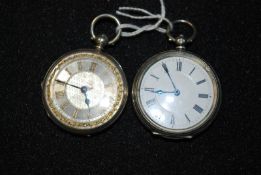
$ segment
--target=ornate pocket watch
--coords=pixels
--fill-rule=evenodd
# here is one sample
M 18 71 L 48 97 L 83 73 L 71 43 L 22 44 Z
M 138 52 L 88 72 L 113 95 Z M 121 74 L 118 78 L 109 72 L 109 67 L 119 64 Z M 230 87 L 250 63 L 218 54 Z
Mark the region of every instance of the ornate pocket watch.
M 219 80 L 213 69 L 200 57 L 184 50 L 185 43 L 192 42 L 196 34 L 196 30 L 193 24 L 184 20 L 177 20 L 173 24 L 181 23 L 189 25 L 193 30 L 193 34 L 189 39 L 185 39 L 183 35 L 181 35 L 175 38 L 170 34 L 170 30 L 167 32 L 169 39 L 177 44 L 177 49 L 164 52 L 156 55 L 146 61 L 141 67 L 136 75 L 133 85 L 132 93 L 133 103 L 139 118 L 153 133 L 168 138 L 190 138 L 204 129 L 212 122 L 220 105 L 221 91 Z
M 108 18 L 114 20 L 119 26 L 121 22 L 115 17 L 108 14 L 103 14 L 94 19 L 91 26 L 91 33 L 92 37 L 97 44 L 97 50 L 89 50 L 85 49 L 73 51 L 62 56 L 50 67 L 42 83 L 43 93 L 43 102 L 49 117 L 57 124 L 68 131 L 81 134 L 91 134 L 103 130 L 113 123 L 119 116 L 125 105 L 128 94 L 127 82 L 123 70 L 117 61 L 111 56 L 101 52 L 102 47 L 107 44 L 114 44 L 119 38 L 122 30 L 118 30 L 116 36 L 113 40 L 109 41 L 105 35 L 97 36 L 94 33 L 94 27 L 97 21 L 102 18 Z

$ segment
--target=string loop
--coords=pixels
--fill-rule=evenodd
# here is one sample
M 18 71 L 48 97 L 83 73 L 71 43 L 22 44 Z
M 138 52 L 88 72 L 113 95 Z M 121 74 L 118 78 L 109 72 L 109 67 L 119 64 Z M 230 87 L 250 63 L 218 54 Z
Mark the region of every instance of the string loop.
M 161 8 L 161 14 L 154 14 L 146 10 L 141 8 L 131 7 L 119 7 L 119 8 L 116 12 L 117 15 L 126 17 L 131 19 L 140 20 L 152 20 L 159 19 L 153 24 L 149 24 L 142 26 L 141 27 L 133 24 L 127 24 L 129 23 L 119 25 L 117 28 L 117 30 L 129 29 L 134 30 L 130 32 L 122 31 L 121 36 L 126 37 L 130 37 L 135 36 L 144 32 L 149 31 L 156 30 L 162 33 L 167 33 L 169 28 L 171 31 L 173 28 L 173 26 L 171 22 L 168 18 L 165 17 L 166 13 L 165 5 L 164 4 L 163 0 L 160 0 Z M 127 12 L 139 12 L 143 14 L 145 15 L 143 16 L 133 15 L 130 13 Z M 161 22 L 166 22 L 168 25 L 167 29 L 159 26 L 163 23 Z

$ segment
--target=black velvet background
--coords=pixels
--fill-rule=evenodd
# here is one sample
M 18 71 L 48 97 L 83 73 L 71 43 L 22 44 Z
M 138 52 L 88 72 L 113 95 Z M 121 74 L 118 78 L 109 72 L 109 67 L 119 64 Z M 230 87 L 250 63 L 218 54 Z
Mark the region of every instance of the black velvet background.
M 132 105 L 130 95 L 124 111 L 119 119 L 112 127 L 98 135 L 91 137 L 73 135 L 62 130 L 53 123 L 47 116 L 42 104 L 40 83 L 50 65 L 61 55 L 72 50 L 82 48 L 93 48 L 89 33 L 91 20 L 96 16 L 102 13 L 113 13 L 120 6 L 136 6 L 147 9 L 155 13 L 160 11 L 159 0 L 98 0 L 66 1 L 49 0 L 49 1 L 0 1 L 1 39 L 0 43 L 1 75 L 1 112 L 0 121 L 1 135 L 0 174 L 157 174 L 260 174 L 260 119 L 261 115 L 259 111 L 261 98 L 260 93 L 260 71 L 261 67 L 260 50 L 260 6 L 257 0 L 239 1 L 203 0 L 199 1 L 183 0 L 165 0 L 167 11 L 167 17 L 173 20 L 181 18 L 188 19 L 194 23 L 198 30 L 197 38 L 188 49 L 206 59 L 214 68 L 218 74 L 221 81 L 223 93 L 222 105 L 215 121 L 206 131 L 194 139 L 190 140 L 167 140 L 152 136 L 142 125 L 137 118 Z M 149 32 L 134 38 L 123 38 L 116 45 L 105 50 L 119 61 L 126 73 L 130 89 L 136 71 L 146 59 L 159 52 L 174 48 L 174 45 L 168 42 L 165 36 L 155 32 Z M 121 22 L 131 22 L 125 18 L 121 18 Z M 105 31 L 114 30 L 108 26 Z

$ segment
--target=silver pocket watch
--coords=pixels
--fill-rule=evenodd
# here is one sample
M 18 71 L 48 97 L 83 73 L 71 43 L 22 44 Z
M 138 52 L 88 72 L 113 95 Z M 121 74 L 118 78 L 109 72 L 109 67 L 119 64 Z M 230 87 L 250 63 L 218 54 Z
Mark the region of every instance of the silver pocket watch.
M 145 126 L 151 130 L 153 134 L 168 138 L 190 138 L 197 134 L 206 128 L 214 119 L 219 107 L 221 99 L 221 89 L 218 77 L 210 65 L 205 62 L 202 58 L 192 53 L 185 51 L 185 44 L 193 41 L 196 34 L 196 29 L 193 24 L 185 20 L 177 20 L 172 24 L 184 24 L 188 25 L 193 29 L 193 33 L 191 37 L 187 39 L 182 35 L 176 37 L 172 37 L 170 27 L 167 33 L 169 40 L 173 42 L 177 45 L 177 49 L 163 52 L 153 56 L 142 65 L 135 77 L 132 90 L 132 97 L 134 106 L 139 118 Z
M 105 18 L 113 20 L 120 26 L 120 21 L 115 17 L 108 14 L 103 14 L 98 16 L 92 21 L 91 30 L 92 39 L 96 42 L 96 50 L 86 49 L 73 51 L 62 56 L 50 67 L 42 83 L 43 95 L 43 102 L 48 115 L 55 123 L 70 132 L 88 135 L 103 130 L 113 123 L 118 117 L 125 106 L 128 94 L 128 89 L 125 75 L 119 63 L 111 56 L 102 52 L 102 48 L 107 44 L 112 45 L 118 40 L 121 34 L 121 30 L 117 30 L 115 38 L 108 42 L 108 38 L 104 35 L 98 36 L 95 35 L 94 30 L 95 25 L 98 20 Z

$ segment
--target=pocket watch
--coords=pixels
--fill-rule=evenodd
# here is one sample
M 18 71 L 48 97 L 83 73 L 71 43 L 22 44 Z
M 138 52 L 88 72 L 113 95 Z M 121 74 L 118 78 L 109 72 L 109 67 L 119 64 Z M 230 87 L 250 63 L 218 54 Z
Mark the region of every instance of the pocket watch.
M 62 56 L 50 67 L 42 83 L 43 93 L 43 102 L 48 115 L 55 123 L 68 131 L 75 133 L 88 135 L 103 130 L 113 123 L 118 117 L 125 106 L 128 93 L 127 83 L 125 75 L 119 63 L 111 56 L 102 52 L 101 49 L 107 44 L 114 44 L 119 38 L 121 30 L 118 30 L 116 36 L 113 40 L 109 41 L 105 35 L 96 36 L 93 31 L 94 26 L 97 21 L 102 18 L 108 18 L 114 20 L 119 26 L 121 22 L 115 17 L 108 14 L 103 14 L 94 19 L 91 26 L 91 33 L 92 37 L 97 44 L 97 50 L 85 49 L 73 51 Z
M 212 122 L 218 109 L 220 104 L 221 92 L 219 80 L 216 74 L 210 65 L 205 62 L 202 58 L 194 54 L 184 50 L 184 45 L 189 42 L 192 42 L 196 34 L 196 30 L 193 24 L 188 21 L 182 20 L 178 20 L 173 23 L 175 24 L 182 23 L 190 26 L 193 30 L 193 35 L 187 39 L 182 35 L 174 38 L 170 33 L 170 30 L 167 32 L 169 39 L 177 44 L 177 49 L 160 53 L 147 60 L 138 71 L 135 77 L 132 90 L 133 103 L 139 118 L 145 126 L 149 128 L 153 134 L 159 135 L 168 138 L 190 138 L 204 129 Z

